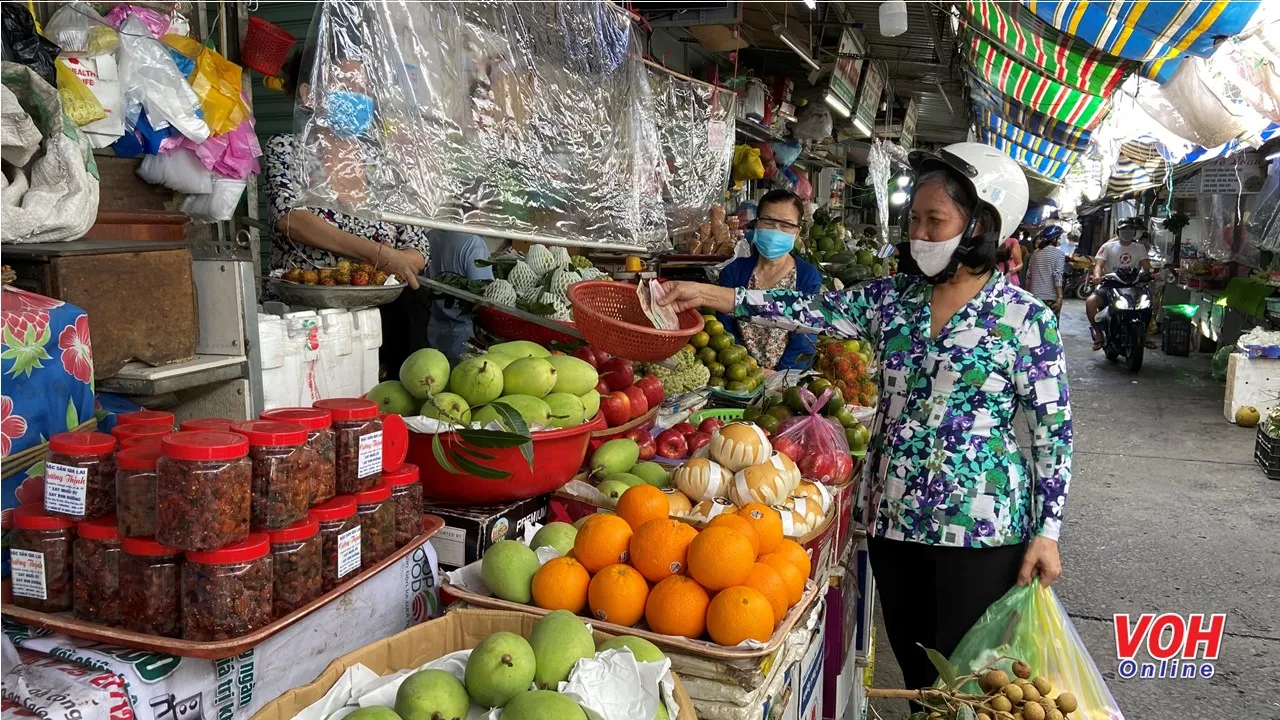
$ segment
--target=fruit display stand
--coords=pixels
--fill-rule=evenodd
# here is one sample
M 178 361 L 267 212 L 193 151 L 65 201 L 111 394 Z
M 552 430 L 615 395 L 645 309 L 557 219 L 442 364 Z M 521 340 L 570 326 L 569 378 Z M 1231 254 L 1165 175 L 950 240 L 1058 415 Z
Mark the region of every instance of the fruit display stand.
M 442 617 L 421 624 L 346 654 L 334 660 L 310 683 L 286 691 L 255 714 L 253 720 L 290 720 L 313 703 L 323 698 L 349 668 L 360 663 L 379 675 L 417 667 L 432 660 L 456 651 L 475 647 L 481 640 L 497 632 L 511 632 L 526 637 L 530 635 L 537 617 L 526 613 L 483 609 L 459 608 L 452 609 Z M 680 677 L 676 674 L 674 696 L 680 710 L 675 717 L 681 720 L 696 720 L 694 705 Z M 613 636 L 597 628 L 594 634 L 597 643 Z

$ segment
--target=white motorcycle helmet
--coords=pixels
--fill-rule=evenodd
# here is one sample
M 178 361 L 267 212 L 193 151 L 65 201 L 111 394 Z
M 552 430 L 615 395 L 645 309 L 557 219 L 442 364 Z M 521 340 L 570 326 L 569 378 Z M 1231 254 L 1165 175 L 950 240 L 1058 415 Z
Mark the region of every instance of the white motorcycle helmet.
M 986 144 L 974 142 L 963 142 L 949 145 L 936 152 L 913 151 L 909 154 L 908 160 L 913 169 L 920 174 L 939 167 L 951 170 L 953 174 L 970 187 L 981 205 L 989 207 L 999 219 L 997 241 L 1012 235 L 1024 218 L 1029 202 L 1029 188 L 1024 174 L 1017 162 L 1001 151 Z M 987 227 L 985 235 L 996 229 Z

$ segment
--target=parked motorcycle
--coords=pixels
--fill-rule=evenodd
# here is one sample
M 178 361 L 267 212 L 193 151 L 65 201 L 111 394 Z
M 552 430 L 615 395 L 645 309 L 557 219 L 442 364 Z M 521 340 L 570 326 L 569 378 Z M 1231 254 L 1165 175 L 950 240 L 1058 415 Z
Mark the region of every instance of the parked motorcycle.
M 1077 255 L 1073 255 L 1068 258 L 1064 280 L 1064 295 L 1069 296 L 1073 295 L 1078 299 L 1085 300 L 1093 293 L 1093 286 L 1090 278 L 1092 266 L 1092 261 Z
M 1151 275 L 1136 268 L 1120 268 L 1101 279 L 1099 289 L 1103 296 L 1103 305 L 1096 318 L 1104 336 L 1104 353 L 1108 360 L 1115 361 L 1122 357 L 1128 370 L 1135 372 L 1142 367 L 1146 331 L 1152 315 L 1152 297 L 1149 285 Z

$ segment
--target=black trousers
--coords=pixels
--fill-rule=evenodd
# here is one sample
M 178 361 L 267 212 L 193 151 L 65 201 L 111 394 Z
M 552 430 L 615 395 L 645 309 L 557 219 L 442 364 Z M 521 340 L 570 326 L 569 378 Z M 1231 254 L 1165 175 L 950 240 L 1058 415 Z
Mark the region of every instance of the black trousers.
M 427 336 L 427 328 L 430 317 L 431 294 L 424 286 L 417 289 L 405 288 L 394 301 L 379 307 L 381 317 L 383 343 L 378 353 L 381 366 L 380 381 L 385 379 L 396 380 L 401 364 L 413 352 L 430 346 Z
M 880 538 L 868 538 L 869 558 L 881 604 L 889 641 L 902 672 L 907 690 L 929 687 L 937 680 L 937 672 L 921 646 L 934 649 L 949 657 L 965 634 L 989 606 L 1015 585 L 1025 550 L 1025 544 L 992 548 L 968 548 L 944 547 Z

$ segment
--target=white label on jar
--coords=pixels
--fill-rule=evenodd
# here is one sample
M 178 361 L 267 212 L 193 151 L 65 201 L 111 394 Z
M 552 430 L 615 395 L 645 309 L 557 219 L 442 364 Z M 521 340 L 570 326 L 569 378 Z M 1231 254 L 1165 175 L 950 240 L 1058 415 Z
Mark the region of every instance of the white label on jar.
M 337 569 L 337 577 L 341 578 L 350 573 L 359 569 L 361 562 L 361 527 L 357 526 L 340 534 L 338 538 Z
M 46 463 L 44 500 L 46 511 L 61 513 L 74 516 L 82 516 L 86 515 L 87 468 L 63 465 L 54 463 Z
M 27 597 L 42 600 L 48 599 L 46 587 L 44 553 L 22 549 L 10 549 L 10 555 L 12 592 L 16 596 Z
M 358 468 L 358 477 L 362 478 L 382 471 L 382 430 L 360 436 L 359 445 Z

